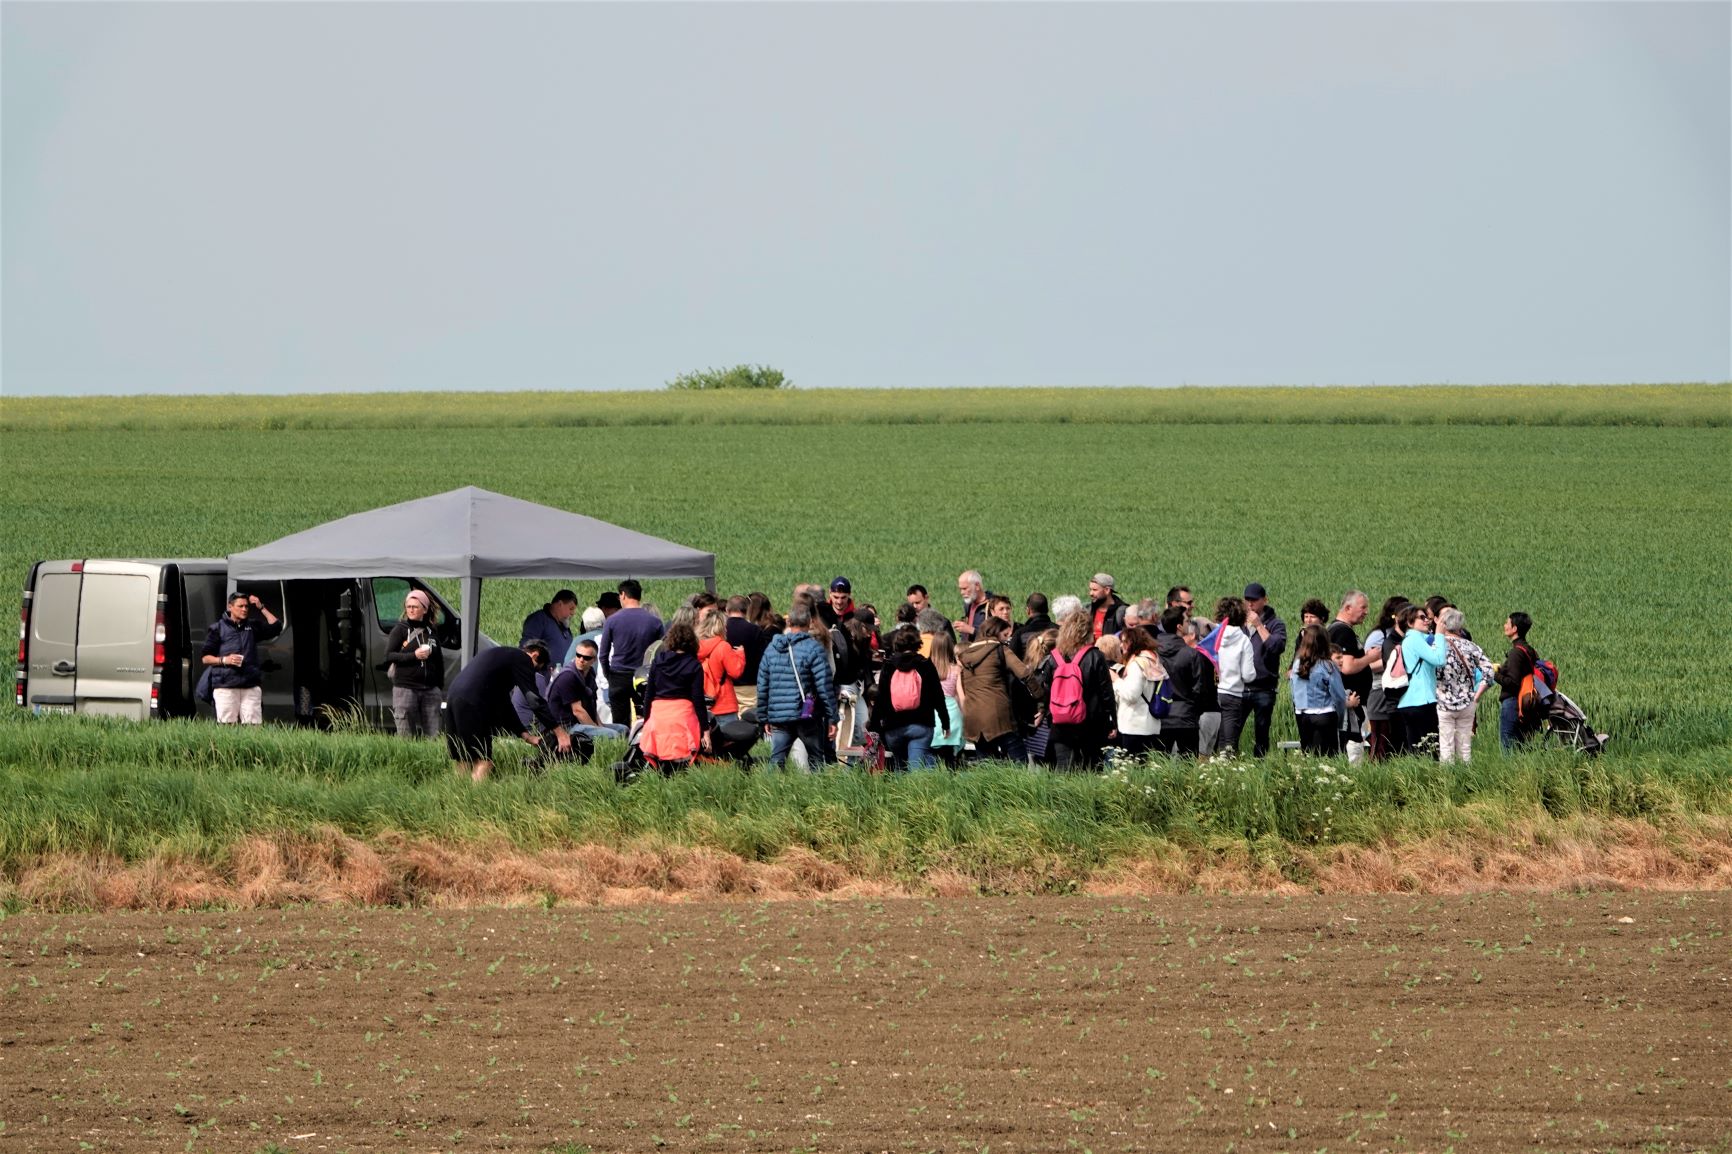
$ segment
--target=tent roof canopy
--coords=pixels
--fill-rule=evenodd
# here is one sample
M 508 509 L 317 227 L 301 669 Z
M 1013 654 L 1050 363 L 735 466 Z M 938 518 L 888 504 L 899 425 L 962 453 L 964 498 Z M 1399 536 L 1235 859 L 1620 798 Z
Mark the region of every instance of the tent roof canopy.
M 694 577 L 713 582 L 716 556 L 592 518 L 473 487 L 464 488 L 347 516 L 228 557 L 230 580 L 318 578 L 389 575 L 593 580 Z
M 351 515 L 228 557 L 230 583 L 251 579 L 312 579 L 377 576 L 457 577 L 462 579 L 461 661 L 467 662 L 481 643 L 477 619 L 483 577 L 567 580 L 637 578 L 702 578 L 713 592 L 715 556 L 591 518 L 472 487 Z

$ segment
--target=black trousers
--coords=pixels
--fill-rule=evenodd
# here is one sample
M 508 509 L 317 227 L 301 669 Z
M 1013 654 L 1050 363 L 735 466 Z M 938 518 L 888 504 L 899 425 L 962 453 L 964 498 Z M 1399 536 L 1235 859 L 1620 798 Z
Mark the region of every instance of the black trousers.
M 1097 769 L 1101 762 L 1103 742 L 1102 735 L 1091 725 L 1066 725 L 1054 724 L 1051 729 L 1049 752 L 1056 769 L 1060 771 L 1088 771 Z
M 1221 715 L 1220 728 L 1216 743 L 1216 752 L 1227 751 L 1237 755 L 1241 733 L 1250 712 L 1246 697 L 1222 693 L 1217 696 Z
M 1396 749 L 1401 753 L 1429 753 L 1436 758 L 1438 751 L 1438 728 L 1435 702 L 1414 707 L 1402 706 L 1397 710 L 1401 723 L 1401 739 Z
M 1199 729 L 1195 727 L 1181 728 L 1174 728 L 1163 721 L 1162 731 L 1156 736 L 1157 748 L 1163 753 L 1174 756 L 1196 757 L 1199 743 Z
M 633 677 L 631 672 L 609 671 L 606 675 L 609 697 L 609 704 L 613 723 L 630 727 L 633 719 Z
M 1338 716 L 1333 712 L 1325 714 L 1298 713 L 1296 717 L 1302 751 L 1309 754 L 1328 755 L 1338 754 L 1341 731 L 1338 727 Z

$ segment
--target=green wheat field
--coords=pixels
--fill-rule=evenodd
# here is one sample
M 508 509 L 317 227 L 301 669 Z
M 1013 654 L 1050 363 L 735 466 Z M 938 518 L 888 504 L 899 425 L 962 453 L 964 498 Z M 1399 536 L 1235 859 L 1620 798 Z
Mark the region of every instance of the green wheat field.
M 783 609 L 794 584 L 848 575 L 858 599 L 887 611 L 916 580 L 953 611 L 955 575 L 972 566 L 1019 604 L 1029 591 L 1083 593 L 1091 573 L 1109 570 L 1126 596 L 1158 596 L 1182 581 L 1205 603 L 1257 579 L 1292 626 L 1306 597 L 1449 595 L 1496 660 L 1504 615 L 1520 608 L 1535 617 L 1533 638 L 1611 748 L 1590 767 L 1556 751 L 1500 756 L 1489 704 L 1471 772 L 1411 762 L 1356 771 L 1335 821 L 1312 820 L 1306 776 L 1278 757 L 1223 783 L 1194 768 L 1159 765 L 1118 776 L 1046 783 L 1008 766 L 908 782 L 715 774 L 615 788 L 600 769 L 573 769 L 476 792 L 446 779 L 438 746 L 356 734 L 219 732 L 203 723 L 126 727 L 79 719 L 32 719 L 9 707 L 0 728 L 0 872 L 53 852 L 219 857 L 233 838 L 250 832 L 333 827 L 358 838 L 394 832 L 530 846 L 652 837 L 765 859 L 798 846 L 889 876 L 907 877 L 957 856 L 1099 862 L 1160 837 L 1371 843 L 1489 820 L 1575 813 L 1691 820 L 1732 815 L 1732 705 L 1726 598 L 1732 590 L 1732 384 L 1669 387 L 785 392 L 773 394 L 462 394 L 5 400 L 0 413 L 8 512 L 0 532 L 0 607 L 14 616 L 33 559 L 89 556 L 223 556 L 348 513 L 471 484 L 569 509 L 716 553 L 720 592 L 765 591 Z M 505 642 L 553 584 L 489 582 L 480 626 Z M 646 598 L 670 608 L 690 587 L 651 582 Z M 586 604 L 602 587 L 574 584 Z

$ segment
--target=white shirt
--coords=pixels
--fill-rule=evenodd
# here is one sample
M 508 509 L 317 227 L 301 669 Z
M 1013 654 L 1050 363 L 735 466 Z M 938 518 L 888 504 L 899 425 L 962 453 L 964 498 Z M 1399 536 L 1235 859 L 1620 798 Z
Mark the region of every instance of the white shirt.
M 1159 664 L 1152 654 L 1145 654 L 1127 663 L 1121 676 L 1114 680 L 1114 690 L 1117 701 L 1117 729 L 1122 734 L 1149 736 L 1160 733 L 1160 721 L 1149 713 L 1149 698 L 1153 696 L 1155 682 L 1146 673 L 1142 659 L 1147 657 L 1150 668 L 1158 670 Z
M 1218 693 L 1242 697 L 1245 693 L 1248 682 L 1256 678 L 1255 657 L 1250 637 L 1245 628 L 1223 625 L 1219 653 Z

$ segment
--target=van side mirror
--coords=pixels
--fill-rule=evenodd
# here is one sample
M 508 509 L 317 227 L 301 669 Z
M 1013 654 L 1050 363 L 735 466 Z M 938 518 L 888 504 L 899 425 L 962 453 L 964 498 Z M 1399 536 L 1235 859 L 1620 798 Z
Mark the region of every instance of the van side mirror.
M 454 617 L 439 624 L 435 632 L 436 639 L 441 648 L 456 649 L 461 648 L 461 628 L 460 621 Z

